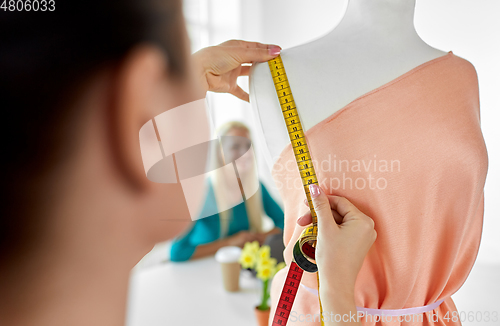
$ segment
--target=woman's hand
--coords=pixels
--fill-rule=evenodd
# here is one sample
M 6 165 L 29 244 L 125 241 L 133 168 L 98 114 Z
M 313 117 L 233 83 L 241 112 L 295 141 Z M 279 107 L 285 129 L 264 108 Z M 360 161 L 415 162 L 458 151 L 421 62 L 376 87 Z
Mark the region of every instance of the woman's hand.
M 199 76 L 204 91 L 223 92 L 229 93 L 245 101 L 249 102 L 249 94 L 239 87 L 237 83 L 238 76 L 248 76 L 251 65 L 241 65 L 244 63 L 265 62 L 275 57 L 279 54 L 281 49 L 279 46 L 254 42 L 249 42 L 241 40 L 230 40 L 218 45 L 204 48 L 191 55 L 196 66 L 196 72 Z
M 266 241 L 267 237 L 274 234 L 278 234 L 282 232 L 281 228 L 275 227 L 274 228 L 266 232 L 257 234 L 258 238 L 258 242 L 262 245 Z
M 318 233 L 315 257 L 319 272 L 320 296 L 323 307 L 323 311 L 343 314 L 351 312 L 356 315 L 356 308 L 354 302 L 354 287 L 356 279 L 365 257 L 377 236 L 372 219 L 360 211 L 346 198 L 338 196 L 328 196 L 314 183 L 310 188 L 311 196 L 318 220 Z M 299 225 L 304 226 L 312 223 L 311 214 L 307 213 L 296 221 Z
M 246 242 L 260 241 L 260 237 L 259 234 L 250 232 L 245 230 L 243 230 L 225 239 L 225 241 L 226 245 L 231 246 L 237 246 L 242 248 Z

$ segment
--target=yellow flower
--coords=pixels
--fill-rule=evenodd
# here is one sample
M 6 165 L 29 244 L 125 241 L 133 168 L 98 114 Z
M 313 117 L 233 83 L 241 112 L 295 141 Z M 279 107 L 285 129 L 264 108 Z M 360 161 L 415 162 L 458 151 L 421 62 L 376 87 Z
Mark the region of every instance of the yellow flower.
M 272 268 L 269 266 L 268 266 L 258 269 L 257 275 L 257 279 L 258 278 L 264 281 L 268 280 L 271 276 L 272 272 Z
M 252 252 L 257 253 L 259 250 L 259 242 L 255 240 L 256 241 L 251 242 L 249 246 L 251 251 L 254 251 Z
M 276 266 L 276 262 L 277 262 L 275 258 L 262 258 L 257 260 L 257 272 L 259 269 L 268 268 L 273 268 Z
M 257 260 L 258 259 L 257 254 L 259 250 L 259 245 L 258 241 L 255 241 L 251 242 L 246 242 L 242 251 L 239 261 L 243 268 L 254 268 Z
M 250 242 L 246 242 L 244 245 L 242 252 L 243 253 L 249 253 L 253 250 L 251 248 L 251 244 Z
M 256 258 L 255 260 L 255 256 L 252 252 L 246 251 L 242 251 L 239 261 L 243 268 L 253 268 L 255 264 Z
M 264 245 L 259 249 L 258 254 L 259 259 L 266 259 L 270 257 L 270 246 L 268 245 Z
M 257 277 L 265 281 L 273 277 L 273 273 L 276 266 L 277 260 L 274 258 L 264 258 L 257 261 L 256 272 L 257 270 Z

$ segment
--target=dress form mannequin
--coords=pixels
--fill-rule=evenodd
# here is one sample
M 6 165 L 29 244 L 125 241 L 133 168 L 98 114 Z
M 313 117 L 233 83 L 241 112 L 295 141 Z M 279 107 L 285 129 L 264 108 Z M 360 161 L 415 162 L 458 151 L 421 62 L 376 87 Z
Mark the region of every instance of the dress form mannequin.
M 319 122 L 327 118 L 360 96 L 387 83 L 414 68 L 428 61 L 447 54 L 447 52 L 436 49 L 428 45 L 418 35 L 413 24 L 415 0 L 348 0 L 346 12 L 340 23 L 326 35 L 302 45 L 283 50 L 281 55 L 303 127 L 306 131 Z M 270 170 L 283 150 L 290 143 L 269 68 L 267 63 L 253 64 L 250 74 L 250 103 L 259 120 L 262 129 L 257 133 Z

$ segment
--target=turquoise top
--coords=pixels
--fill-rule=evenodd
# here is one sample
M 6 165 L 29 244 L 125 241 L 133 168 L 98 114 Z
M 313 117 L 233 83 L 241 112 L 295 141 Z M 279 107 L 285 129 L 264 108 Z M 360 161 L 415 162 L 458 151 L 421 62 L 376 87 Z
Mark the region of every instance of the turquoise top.
M 214 214 L 195 221 L 192 225 L 190 230 L 182 236 L 175 238 L 172 243 L 170 261 L 185 261 L 190 259 L 198 245 L 214 242 L 220 238 L 220 223 L 219 214 Z M 276 227 L 284 229 L 284 214 L 281 208 L 272 198 L 263 184 L 259 182 L 262 194 L 263 206 L 265 213 L 273 220 Z M 249 230 L 249 223 L 245 205 L 245 201 L 232 208 L 233 216 L 230 220 L 228 227 L 228 237 L 242 230 Z M 213 189 L 210 181 L 208 184 L 208 191 L 203 210 L 213 208 L 215 204 L 215 199 Z

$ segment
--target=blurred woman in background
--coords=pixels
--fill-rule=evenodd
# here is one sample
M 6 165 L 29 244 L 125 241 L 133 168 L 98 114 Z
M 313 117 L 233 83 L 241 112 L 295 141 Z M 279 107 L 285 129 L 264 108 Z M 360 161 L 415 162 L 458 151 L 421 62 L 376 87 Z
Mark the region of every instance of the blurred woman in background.
M 226 175 L 223 170 L 218 173 L 212 173 L 208 183 L 208 190 L 205 202 L 204 208 L 200 214 L 202 218 L 195 221 L 187 233 L 175 239 L 171 245 L 170 257 L 171 261 L 182 261 L 212 255 L 221 247 L 230 245 L 242 247 L 246 242 L 257 241 L 261 244 L 265 241 L 268 235 L 281 233 L 284 226 L 284 215 L 282 209 L 272 198 L 264 185 L 259 179 L 249 129 L 245 124 L 237 121 L 229 121 L 218 128 L 217 133 L 221 140 L 224 162 L 221 163 L 220 146 L 212 146 L 212 168 L 220 167 L 225 164 L 233 164 L 238 158 L 238 187 L 232 182 L 230 176 Z M 250 187 L 254 182 L 259 182 L 259 188 L 255 194 L 241 202 L 243 192 L 243 185 Z M 264 214 L 268 215 L 274 222 L 274 228 L 265 232 L 263 222 Z M 219 213 L 206 217 L 203 211 L 218 211 Z M 227 210 L 221 211 L 216 207 L 233 207 Z M 284 245 L 280 252 L 281 256 Z

